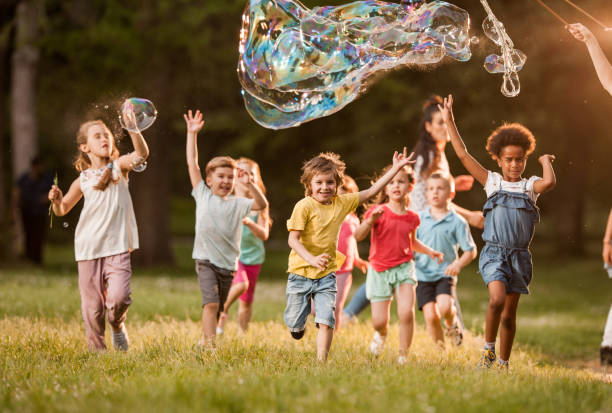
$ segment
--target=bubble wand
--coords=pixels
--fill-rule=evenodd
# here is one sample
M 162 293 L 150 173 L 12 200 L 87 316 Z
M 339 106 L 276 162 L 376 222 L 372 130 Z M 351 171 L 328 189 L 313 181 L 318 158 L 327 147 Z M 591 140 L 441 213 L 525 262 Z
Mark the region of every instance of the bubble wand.
M 502 94 L 507 97 L 516 97 L 520 92 L 520 84 L 518 75 L 518 71 L 522 69 L 526 59 L 525 54 L 519 50 L 515 49 L 513 42 L 507 33 L 502 22 L 497 19 L 486 0 L 480 0 L 487 14 L 483 24 L 483 29 L 486 35 L 495 43 L 500 46 L 502 56 L 494 55 L 487 56 L 485 63 L 485 67 L 489 73 L 501 73 L 503 68 L 503 81 L 501 89 Z
M 50 228 L 52 228 L 53 214 L 53 208 L 52 210 L 53 205 L 53 201 L 50 202 L 49 210 L 50 224 Z M 58 177 L 57 170 L 54 178 L 53 183 L 56 187 L 58 184 Z
M 593 16 L 569 0 L 563 0 L 570 5 L 575 8 L 583 14 L 601 26 L 604 30 L 605 31 L 612 31 L 612 27 L 609 27 L 601 22 L 601 21 L 597 19 Z

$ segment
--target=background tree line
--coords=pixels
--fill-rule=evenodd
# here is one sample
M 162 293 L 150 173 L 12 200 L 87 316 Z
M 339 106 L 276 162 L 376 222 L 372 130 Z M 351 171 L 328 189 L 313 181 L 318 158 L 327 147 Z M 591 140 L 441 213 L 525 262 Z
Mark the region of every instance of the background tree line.
M 252 157 L 261 164 L 275 222 L 273 238 L 285 239 L 285 222 L 295 201 L 304 194 L 299 182 L 301 162 L 316 153 L 329 150 L 340 153 L 348 166 L 347 171 L 362 185 L 389 161 L 392 150 L 415 145 L 422 102 L 432 93 L 455 95 L 457 124 L 471 151 L 488 167 L 496 168 L 483 149 L 487 135 L 503 121 L 520 121 L 534 131 L 538 144 L 535 155 L 548 152 L 557 154 L 556 170 L 559 186 L 539 202 L 550 231 L 545 234 L 560 253 L 583 254 L 588 225 L 602 225 L 606 217 L 590 216 L 586 211 L 606 208 L 612 199 L 609 180 L 612 175 L 609 158 L 612 100 L 600 87 L 584 46 L 571 38 L 562 26 L 532 0 L 493 0 L 489 2 L 519 49 L 527 53 L 528 61 L 520 73 L 522 92 L 511 100 L 500 95 L 501 76 L 488 74 L 482 66 L 485 56 L 499 51 L 482 33 L 483 10 L 478 0 L 453 1 L 470 13 L 473 33 L 481 39 L 470 62 L 460 63 L 448 59 L 436 67 L 404 68 L 388 73 L 355 102 L 334 115 L 287 130 L 266 130 L 254 122 L 244 109 L 236 73 L 238 33 L 246 0 L 5 0 L 0 3 L 0 92 L 3 103 L 0 107 L 0 236 L 1 252 L 9 256 L 14 246 L 11 213 L 11 188 L 16 177 L 27 168 L 33 155 L 40 152 L 58 173 L 63 190 L 77 176 L 70 163 L 76 152 L 75 135 L 79 123 L 98 116 L 114 127 L 123 150 L 130 147 L 119 127 L 116 112 L 124 98 L 134 96 L 152 99 L 160 113 L 155 124 L 144 133 L 152 151 L 147 172 L 130 176 L 142 247 L 134 258 L 147 265 L 172 263 L 171 199 L 188 198 L 190 191 L 184 160 L 185 129 L 182 115 L 189 107 L 202 109 L 207 124 L 199 140 L 202 163 L 215 154 Z M 570 21 L 582 21 L 592 27 L 606 51 L 612 52 L 612 35 L 603 33 L 559 0 L 553 6 Z M 580 5 L 612 25 L 612 11 L 607 0 L 582 0 Z M 471 208 L 481 208 L 485 195 L 477 188 L 459 196 L 457 201 Z M 465 173 L 450 148 L 447 154 L 454 173 Z M 542 173 L 534 155 L 528 165 L 527 175 Z M 303 1 L 308 8 L 324 4 L 316 0 Z M 327 0 L 325 4 L 342 4 L 340 0 Z

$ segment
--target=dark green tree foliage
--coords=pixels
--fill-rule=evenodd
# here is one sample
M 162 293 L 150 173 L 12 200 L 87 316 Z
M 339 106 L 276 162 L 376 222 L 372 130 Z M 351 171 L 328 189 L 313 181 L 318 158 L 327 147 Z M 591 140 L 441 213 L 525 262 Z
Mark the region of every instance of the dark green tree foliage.
M 238 33 L 246 0 L 158 1 L 47 0 L 45 30 L 42 45 L 38 107 L 42 148 L 62 162 L 61 178 L 64 189 L 75 175 L 68 163 L 68 156 L 75 153 L 74 136 L 79 123 L 94 116 L 105 118 L 117 128 L 116 110 L 124 97 L 135 96 L 150 98 L 159 109 L 158 121 L 144 133 L 152 149 L 148 170 L 142 174 L 131 174 L 142 245 L 141 258 L 145 263 L 170 262 L 169 233 L 169 196 L 189 197 L 190 190 L 184 159 L 185 129 L 182 115 L 189 107 L 202 109 L 207 123 L 199 141 L 201 167 L 213 155 L 249 156 L 260 162 L 275 219 L 274 236 L 285 242 L 285 222 L 294 203 L 304 194 L 299 182 L 301 162 L 321 151 L 330 150 L 341 153 L 348 166 L 347 171 L 364 187 L 370 176 L 390 162 L 392 150 L 415 144 L 422 103 L 431 93 L 455 95 L 457 124 L 472 153 L 488 168 L 497 168 L 484 151 L 484 142 L 489 133 L 504 121 L 520 121 L 534 131 L 539 145 L 528 165 L 527 175 L 542 173 L 536 156 L 549 151 L 557 155 L 558 188 L 541 199 L 544 221 L 551 222 L 558 248 L 575 252 L 581 250 L 587 203 L 602 205 L 611 202 L 609 160 L 612 100 L 599 85 L 584 45 L 572 39 L 560 24 L 534 2 L 501 0 L 490 3 L 517 45 L 529 58 L 521 74 L 522 93 L 512 100 L 500 95 L 501 76 L 488 74 L 482 67 L 485 55 L 499 51 L 482 33 L 480 26 L 485 14 L 477 0 L 454 2 L 470 12 L 474 34 L 481 37 L 471 61 L 463 63 L 447 60 L 436 67 L 399 69 L 371 85 L 367 94 L 336 114 L 289 130 L 273 131 L 259 127 L 245 112 L 236 73 Z M 479 188 L 458 196 L 458 202 L 476 210 L 484 203 L 484 193 Z M 612 22 L 605 0 L 588 0 L 582 5 Z M 560 11 L 571 21 L 585 21 L 573 9 L 560 5 Z M 446 152 L 456 175 L 465 172 L 450 149 Z M 611 44 L 599 30 L 594 30 L 612 57 Z M 304 2 L 309 8 L 323 3 L 310 0 Z M 130 148 L 125 135 L 122 142 L 125 151 Z M 335 0 L 325 4 L 341 4 Z

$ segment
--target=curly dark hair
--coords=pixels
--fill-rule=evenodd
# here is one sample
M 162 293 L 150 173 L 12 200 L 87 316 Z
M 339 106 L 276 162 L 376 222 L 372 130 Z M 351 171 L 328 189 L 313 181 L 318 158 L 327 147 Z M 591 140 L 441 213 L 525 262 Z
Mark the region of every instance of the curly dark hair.
M 509 123 L 501 126 L 494 130 L 487 139 L 486 150 L 494 159 L 497 159 L 503 148 L 507 146 L 513 145 L 522 147 L 525 151 L 526 155 L 530 155 L 535 150 L 536 142 L 532 132 L 526 127 L 518 123 Z
M 438 95 L 432 95 L 423 105 L 423 113 L 419 127 L 419 138 L 412 151 L 415 153 L 415 160 L 420 156 L 423 160 L 420 171 L 421 177 L 426 177 L 434 170 L 438 168 L 441 158 L 441 154 L 439 151 L 434 138 L 426 129 L 426 123 L 431 123 L 435 113 L 439 112 L 438 104 L 439 105 L 443 104 L 443 99 Z
M 311 181 L 315 174 L 332 172 L 338 188 L 342 184 L 346 167 L 345 163 L 341 160 L 339 155 L 332 152 L 319 153 L 320 154 L 306 162 L 304 164 L 302 168 L 303 172 L 300 180 L 305 189 L 305 196 L 312 196 Z

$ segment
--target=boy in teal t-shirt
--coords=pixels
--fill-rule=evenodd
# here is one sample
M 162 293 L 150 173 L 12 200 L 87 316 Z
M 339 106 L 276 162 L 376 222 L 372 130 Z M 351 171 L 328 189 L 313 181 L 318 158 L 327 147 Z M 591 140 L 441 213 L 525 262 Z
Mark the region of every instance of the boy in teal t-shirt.
M 452 177 L 440 174 L 434 174 L 427 179 L 426 196 L 430 208 L 424 211 L 420 215 L 421 224 L 417 231 L 417 238 L 423 243 L 444 254 L 444 260 L 440 263 L 422 254 L 415 254 L 416 271 L 418 282 L 416 293 L 419 310 L 423 311 L 428 332 L 436 342 L 444 342 L 444 336 L 440 321 L 444 319 L 447 333 L 456 345 L 462 344 L 462 332 L 457 321 L 456 308 L 452 294 L 452 288 L 460 271 L 477 256 L 477 251 L 467 222 L 451 208 L 451 202 L 454 195 L 454 184 Z M 460 257 L 458 253 L 459 248 L 463 251 Z

